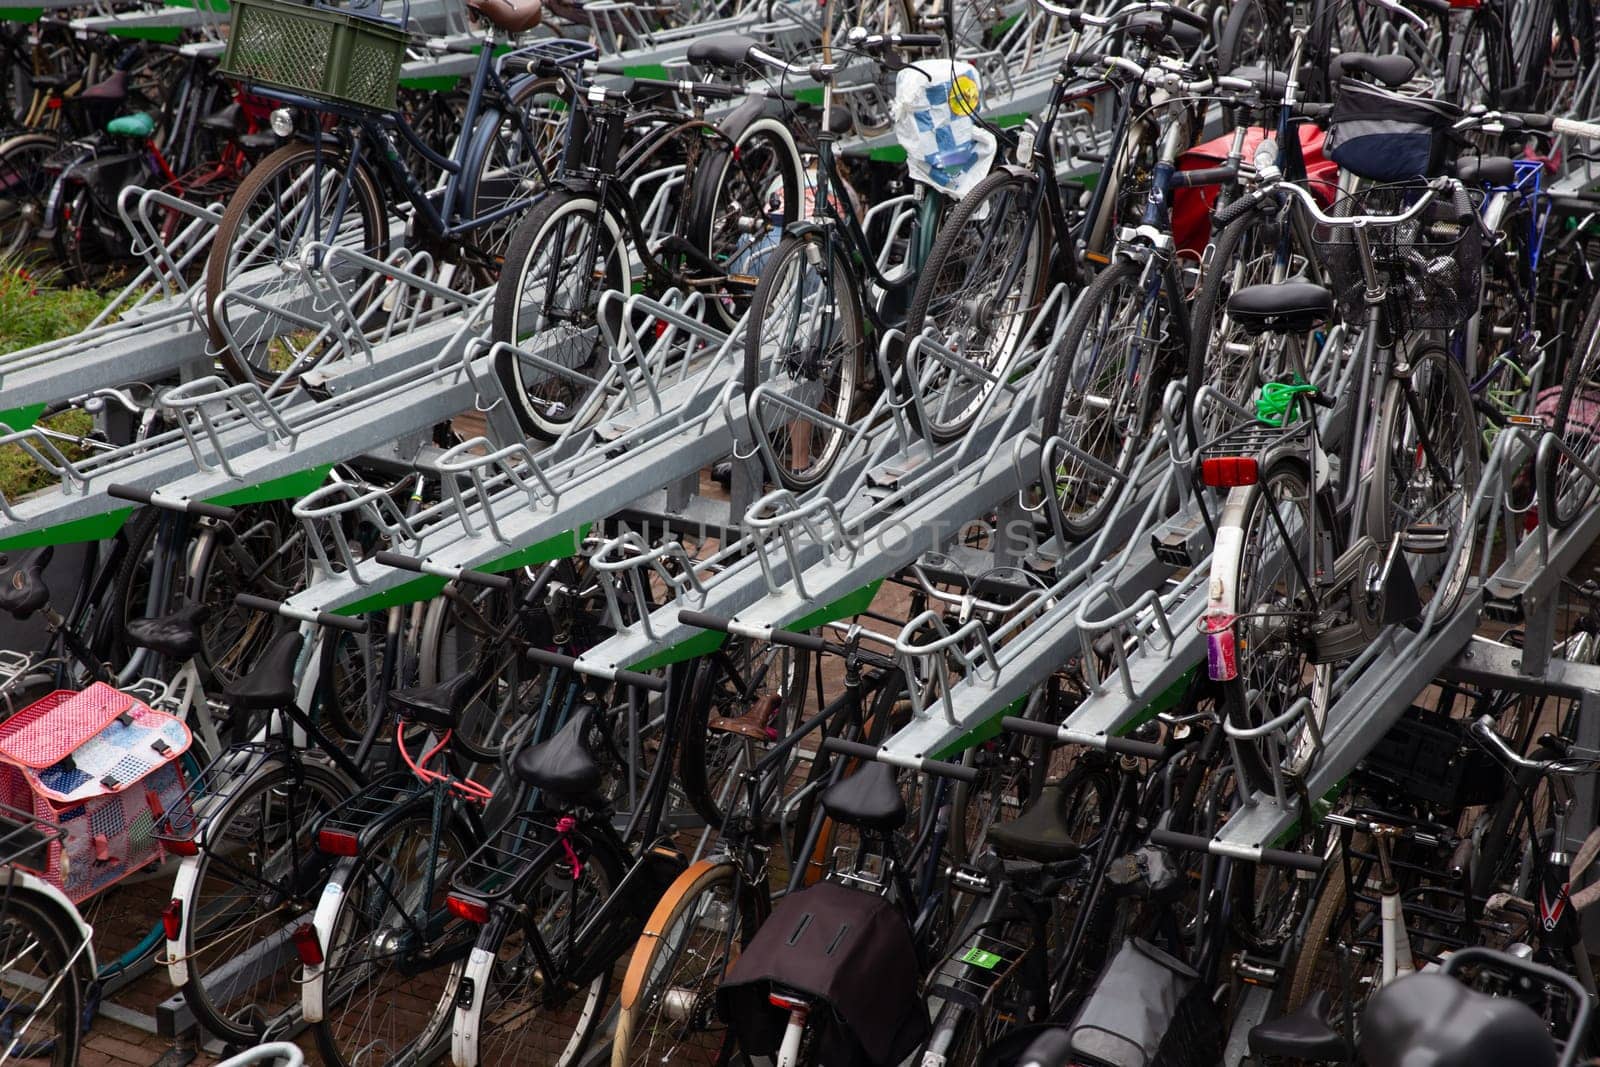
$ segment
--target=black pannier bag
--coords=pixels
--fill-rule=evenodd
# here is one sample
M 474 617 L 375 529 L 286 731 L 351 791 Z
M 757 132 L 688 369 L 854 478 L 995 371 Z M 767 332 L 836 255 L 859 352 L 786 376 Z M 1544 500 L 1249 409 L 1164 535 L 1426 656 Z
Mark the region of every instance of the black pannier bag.
M 789 1015 L 767 1000 L 773 990 L 798 992 L 814 999 L 810 1021 L 818 1043 L 819 1061 L 834 1067 L 870 1067 L 901 1062 L 924 1041 L 929 1029 L 927 1011 L 920 995 L 916 949 L 903 914 L 889 901 L 874 894 L 825 881 L 785 896 L 733 965 L 718 992 L 718 1011 L 748 1055 L 772 1055 L 779 1048 Z
M 1132 939 L 1123 945 L 1099 979 L 1071 1026 L 1071 1049 L 1079 1062 L 1107 1067 L 1215 1067 L 1222 1059 L 1224 1029 L 1210 994 L 1196 972 L 1177 959 L 1141 939 Z
M 1462 113 L 1452 104 L 1428 98 L 1409 96 L 1350 78 L 1342 78 L 1338 85 L 1325 144 L 1326 155 L 1342 168 L 1367 179 L 1388 183 L 1440 176 L 1458 144 L 1451 129 Z

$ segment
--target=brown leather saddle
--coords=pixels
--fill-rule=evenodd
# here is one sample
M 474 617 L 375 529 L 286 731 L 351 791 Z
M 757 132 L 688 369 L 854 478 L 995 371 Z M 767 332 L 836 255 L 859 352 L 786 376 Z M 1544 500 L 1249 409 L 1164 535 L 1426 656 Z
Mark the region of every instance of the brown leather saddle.
M 538 26 L 542 20 L 543 8 L 542 0 L 467 0 L 468 8 L 501 30 L 511 35 L 521 34 Z

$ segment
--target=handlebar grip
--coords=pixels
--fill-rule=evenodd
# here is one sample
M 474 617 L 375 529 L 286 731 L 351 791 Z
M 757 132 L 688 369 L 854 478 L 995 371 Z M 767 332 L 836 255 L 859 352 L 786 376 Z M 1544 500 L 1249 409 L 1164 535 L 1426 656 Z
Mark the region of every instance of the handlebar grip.
M 1073 67 L 1089 67 L 1104 66 L 1108 60 L 1105 53 L 1071 51 L 1065 56 L 1062 62 L 1062 66 Z
M 1211 30 L 1211 23 L 1203 16 L 1172 4 L 1168 9 L 1168 13 L 1173 20 L 1184 23 L 1189 26 L 1202 32 Z
M 1178 187 L 1193 187 L 1217 185 L 1234 180 L 1238 177 L 1238 166 L 1234 164 L 1225 164 L 1219 166 L 1178 172 L 1173 175 L 1173 186 Z
M 1010 716 L 1004 716 L 1001 721 L 1001 726 L 1005 731 L 1031 735 L 1050 740 L 1059 740 L 1059 728 L 1055 725 L 1034 720 Z
M 1551 128 L 1553 132 L 1582 138 L 1593 141 L 1600 141 L 1600 124 L 1584 121 L 1561 118 L 1557 118 L 1552 121 Z
M 1149 840 L 1152 844 L 1184 851 L 1199 852 L 1319 873 L 1324 865 L 1321 858 L 1307 854 L 1274 849 L 1258 849 L 1242 848 L 1220 851 L 1215 848 L 1212 839 L 1195 835 L 1180 833 L 1162 828 L 1157 828 L 1151 831 Z
M 455 568 L 447 575 L 441 573 L 434 576 L 445 577 L 468 584 L 499 590 L 511 589 L 512 583 L 510 578 L 504 575 L 482 573 L 465 568 Z M 375 553 L 374 560 L 382 565 L 422 574 L 431 574 L 436 573 L 425 568 L 425 561 L 386 550 Z
M 1106 737 L 1105 742 L 1105 749 L 1110 752 L 1139 758 L 1162 759 L 1167 755 L 1167 748 L 1161 744 L 1120 737 Z
M 619 59 L 610 59 L 598 62 L 594 66 L 594 73 L 608 75 L 626 75 L 625 64 Z
M 824 751 L 870 761 L 885 763 L 969 783 L 975 782 L 980 774 L 976 769 L 941 761 L 914 757 L 886 759 L 880 758 L 883 754 L 880 748 L 857 742 L 830 737 L 824 739 L 821 747 Z
M 1216 212 L 1214 216 L 1214 226 L 1219 229 L 1223 228 L 1252 211 L 1260 202 L 1256 194 L 1252 193 L 1248 195 L 1237 198 Z
M 896 47 L 913 48 L 942 48 L 944 44 L 944 38 L 938 34 L 918 33 L 890 34 L 891 44 Z
M 69 410 L 74 406 L 70 400 L 60 400 L 47 404 L 38 417 L 40 419 L 45 419 Z
M 707 613 L 685 609 L 678 611 L 678 621 L 683 624 L 716 631 L 727 633 L 731 622 L 728 618 Z
M 539 648 L 529 648 L 523 652 L 525 658 L 550 666 L 566 669 L 621 684 L 656 692 L 664 692 L 667 687 L 667 679 L 663 676 L 657 676 L 626 670 L 610 670 L 580 665 L 577 658 Z
M 232 521 L 237 515 L 236 510 L 229 507 L 211 504 L 188 498 L 175 498 L 160 496 L 154 491 L 121 484 L 113 484 L 107 487 L 107 496 L 183 513 L 225 521 Z
M 251 594 L 244 593 L 235 595 L 234 603 L 238 606 L 301 621 L 313 622 L 318 625 L 364 635 L 369 631 L 365 620 L 323 611 L 313 613 L 308 611 L 288 611 L 283 603 Z

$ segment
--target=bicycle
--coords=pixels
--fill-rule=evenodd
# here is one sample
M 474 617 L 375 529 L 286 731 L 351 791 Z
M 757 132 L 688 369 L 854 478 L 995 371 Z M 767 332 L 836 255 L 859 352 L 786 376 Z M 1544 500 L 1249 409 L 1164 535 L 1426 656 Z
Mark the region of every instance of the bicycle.
M 476 284 L 497 272 L 511 224 L 550 180 L 546 164 L 553 137 L 562 124 L 551 82 L 532 75 L 511 79 L 508 71 L 540 69 L 541 60 L 573 64 L 594 53 L 590 46 L 558 37 L 499 54 L 500 42 L 537 27 L 541 11 L 538 3 L 484 3 L 468 4 L 491 23 L 491 31 L 472 45 L 480 51 L 454 149 L 448 158 L 432 150 L 402 112 L 383 100 L 324 100 L 272 85 L 293 74 L 270 65 L 221 69 L 281 106 L 273 112 L 273 130 L 293 135 L 303 111 L 319 131 L 324 119 L 334 120 L 330 138 L 312 130 L 262 159 L 241 184 L 220 221 L 205 266 L 208 332 L 223 364 L 239 381 L 254 381 L 268 389 L 286 388 L 342 343 L 338 327 L 311 314 L 320 300 L 297 261 L 307 242 L 318 241 L 381 261 L 389 248 L 389 206 L 383 194 L 411 206 L 412 240 L 441 247 L 444 260 L 461 263 L 467 284 Z M 346 306 L 366 310 L 375 272 L 346 255 L 332 271 Z M 436 193 L 422 185 L 401 143 L 446 174 Z
M 537 72 L 555 81 L 574 108 L 559 165 L 546 194 L 513 231 L 506 252 L 507 266 L 496 289 L 492 337 L 515 346 L 538 345 L 538 357 L 506 351 L 495 367 L 524 429 L 541 440 L 552 440 L 594 411 L 591 398 L 610 338 L 617 336 L 621 321 L 600 322 L 600 294 L 607 290 L 633 292 L 636 280 L 655 293 L 671 288 L 705 294 L 709 318 L 721 328 L 732 329 L 744 311 L 770 234 L 797 220 L 805 171 L 795 136 L 770 106 L 768 93 L 701 82 L 632 79 L 624 89 L 582 84 L 568 64 L 546 63 Z M 701 67 L 730 67 L 738 61 L 715 37 L 689 45 L 687 61 Z M 682 190 L 678 207 L 662 206 L 659 173 L 666 170 Z M 742 97 L 745 102 L 719 122 L 705 119 L 705 105 Z M 665 93 L 687 98 L 686 110 L 654 102 Z M 635 279 L 634 258 L 642 264 L 643 276 Z

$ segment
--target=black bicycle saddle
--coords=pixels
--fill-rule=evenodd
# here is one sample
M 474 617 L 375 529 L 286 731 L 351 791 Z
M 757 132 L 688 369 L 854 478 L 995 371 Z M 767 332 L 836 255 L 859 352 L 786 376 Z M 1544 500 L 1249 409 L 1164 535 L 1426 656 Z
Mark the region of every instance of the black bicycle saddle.
M 1470 989 L 1453 978 L 1439 973 L 1419 973 L 1391 983 L 1375 995 L 1361 1016 L 1359 1047 L 1362 1061 L 1370 1067 L 1479 1067 L 1484 1064 L 1505 1064 L 1520 1067 L 1553 1067 L 1559 1061 L 1556 1046 L 1544 1023 L 1531 1008 L 1512 998 L 1490 996 Z
M 906 824 L 907 812 L 895 778 L 894 768 L 884 763 L 870 762 L 858 768 L 855 772 L 831 786 L 822 794 L 821 802 L 829 816 L 842 823 L 881 832 L 891 832 Z
M 545 741 L 525 746 L 512 758 L 512 773 L 522 782 L 557 797 L 570 800 L 584 798 L 596 792 L 602 780 L 602 769 L 589 750 L 585 740 L 598 710 L 593 705 L 582 705 L 556 734 Z
M 999 856 L 1043 863 L 1057 863 L 1076 858 L 1081 853 L 1080 845 L 1073 839 L 1065 818 L 1064 805 L 1066 798 L 1059 784 L 1052 784 L 1041 791 L 1037 798 L 1014 820 L 993 823 L 986 838 Z
M 203 604 L 188 604 L 165 616 L 132 619 L 127 622 L 125 632 L 128 642 L 135 647 L 152 650 L 171 660 L 182 661 L 197 655 L 202 649 L 203 643 L 200 628 L 209 617 L 210 610 Z
M 53 557 L 54 547 L 48 545 L 0 558 L 4 560 L 0 565 L 0 611 L 5 611 L 18 620 L 25 620 L 49 601 L 49 591 L 42 573 Z
M 458 728 L 461 717 L 478 685 L 478 674 L 468 671 L 433 685 L 410 687 L 389 692 L 389 700 L 403 717 L 442 730 L 453 730 Z

